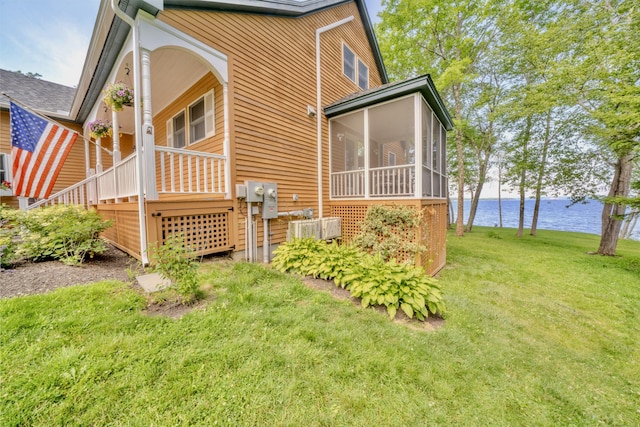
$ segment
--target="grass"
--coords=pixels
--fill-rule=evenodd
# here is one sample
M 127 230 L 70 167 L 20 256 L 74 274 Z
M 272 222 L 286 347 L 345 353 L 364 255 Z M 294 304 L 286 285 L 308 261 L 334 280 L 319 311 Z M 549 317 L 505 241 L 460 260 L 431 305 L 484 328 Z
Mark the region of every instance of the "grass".
M 440 275 L 449 311 L 444 328 L 431 332 L 416 331 L 388 321 L 385 315 L 307 288 L 297 279 L 248 263 L 204 265 L 201 279 L 212 285 L 216 298 L 206 309 L 195 311 L 177 320 L 144 315 L 145 300 L 122 283 L 112 282 L 62 289 L 50 294 L 0 300 L 0 425 L 146 425 L 367 426 L 371 425 L 540 426 L 640 425 L 640 382 L 638 334 L 640 330 L 640 242 L 621 242 L 617 259 L 587 255 L 597 244 L 597 237 L 582 234 L 540 231 L 538 237 L 514 238 L 514 231 L 478 227 L 464 238 L 448 237 L 448 266 Z

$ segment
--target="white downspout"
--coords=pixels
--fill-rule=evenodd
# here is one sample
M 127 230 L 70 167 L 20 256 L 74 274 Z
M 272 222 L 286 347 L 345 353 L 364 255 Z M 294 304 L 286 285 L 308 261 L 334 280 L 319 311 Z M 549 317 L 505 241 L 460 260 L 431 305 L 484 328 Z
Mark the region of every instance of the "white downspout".
M 140 106 L 141 97 L 140 92 L 141 85 L 140 82 L 140 53 L 138 27 L 133 19 L 124 13 L 116 4 L 116 0 L 111 0 L 111 7 L 116 16 L 131 27 L 133 39 L 133 63 L 134 85 L 134 101 L 135 135 L 137 174 L 139 222 L 140 226 L 140 249 L 141 261 L 144 266 L 149 264 L 147 249 L 146 220 L 144 188 L 144 179 L 143 175 L 144 171 L 141 127 L 142 121 Z
M 321 68 L 320 45 L 320 35 L 325 32 L 347 23 L 353 20 L 354 16 L 352 15 L 341 20 L 317 29 L 316 32 L 316 99 L 317 140 L 317 169 L 318 191 L 318 204 L 319 218 L 323 218 L 323 195 L 322 172 L 322 115 L 321 111 L 322 106 L 321 99 Z

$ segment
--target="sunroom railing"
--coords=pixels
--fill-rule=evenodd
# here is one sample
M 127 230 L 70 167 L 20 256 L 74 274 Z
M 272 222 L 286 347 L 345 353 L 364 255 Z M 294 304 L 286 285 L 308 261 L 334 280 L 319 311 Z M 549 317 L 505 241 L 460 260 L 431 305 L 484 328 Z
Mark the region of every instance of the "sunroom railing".
M 364 170 L 355 170 L 353 171 L 336 172 L 331 174 L 331 193 L 332 197 L 364 197 L 365 190 L 364 179 Z
M 373 168 L 369 170 L 370 176 L 370 197 L 377 197 L 415 196 L 415 165 L 403 165 L 401 166 L 392 166 L 377 168 Z
M 369 197 L 414 197 L 415 193 L 416 177 L 414 165 L 403 165 L 401 166 L 391 166 L 376 168 L 372 168 L 368 170 L 369 176 Z M 331 174 L 331 196 L 334 198 L 361 198 L 365 197 L 364 169 L 353 171 L 335 172 Z

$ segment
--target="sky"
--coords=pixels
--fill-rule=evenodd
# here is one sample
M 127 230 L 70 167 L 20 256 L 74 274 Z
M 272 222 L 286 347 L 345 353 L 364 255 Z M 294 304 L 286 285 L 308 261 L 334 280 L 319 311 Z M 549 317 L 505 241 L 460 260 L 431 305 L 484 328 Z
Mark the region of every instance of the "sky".
M 78 84 L 94 25 L 100 0 L 0 0 L 0 68 L 5 70 L 38 73 L 42 75 L 42 79 L 74 87 Z M 366 0 L 367 7 L 372 20 L 377 20 L 376 16 L 381 8 L 381 0 Z

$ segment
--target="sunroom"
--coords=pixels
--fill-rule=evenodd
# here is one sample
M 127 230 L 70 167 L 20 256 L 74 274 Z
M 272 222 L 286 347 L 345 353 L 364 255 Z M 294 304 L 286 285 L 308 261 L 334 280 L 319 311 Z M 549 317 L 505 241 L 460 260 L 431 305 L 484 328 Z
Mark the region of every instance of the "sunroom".
M 437 199 L 446 198 L 447 179 L 446 170 L 446 131 L 452 129 L 452 121 L 428 74 L 416 78 L 380 87 L 339 101 L 327 107 L 325 113 L 329 119 L 330 149 L 330 199 L 335 200 L 360 199 Z

